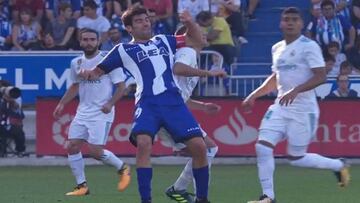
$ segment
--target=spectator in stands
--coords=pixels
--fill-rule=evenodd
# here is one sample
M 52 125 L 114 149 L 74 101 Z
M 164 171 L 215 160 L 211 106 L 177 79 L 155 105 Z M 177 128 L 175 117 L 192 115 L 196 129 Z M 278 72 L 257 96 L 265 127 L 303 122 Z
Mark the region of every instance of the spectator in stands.
M 339 43 L 343 49 L 347 50 L 354 46 L 355 38 L 356 35 L 355 30 L 351 23 L 343 17 L 339 15 L 336 15 L 335 10 L 335 3 L 331 0 L 323 0 L 321 6 L 322 16 L 309 23 L 307 30 L 307 36 L 313 38 L 320 44 L 323 49 L 326 49 L 326 45 L 330 43 L 331 41 L 335 41 Z M 348 33 L 347 39 L 345 34 Z
M 113 4 L 113 8 L 114 12 L 115 15 L 121 17 L 124 11 L 130 8 L 136 6 L 134 7 L 142 5 L 142 0 L 112 0 Z
M 217 51 L 223 55 L 224 59 L 225 65 L 230 66 L 234 59 L 235 55 L 235 50 L 234 43 L 232 39 L 230 28 L 224 18 L 220 17 L 214 17 L 211 13 L 206 11 L 202 11 L 197 15 L 196 19 L 199 24 L 203 29 L 207 35 L 207 38 L 210 44 L 210 46 L 206 49 Z
M 209 11 L 210 7 L 209 8 L 209 3 L 208 1 L 198 0 L 178 0 L 177 12 L 178 14 L 183 12 L 185 10 L 189 11 L 189 12 L 195 21 L 196 17 L 196 15 L 200 13 L 202 11 Z
M 329 73 L 331 72 L 335 64 L 335 58 L 329 54 L 324 54 L 325 68 L 327 75 L 328 76 L 332 76 Z
M 48 34 L 49 32 L 53 38 L 54 42 L 55 40 L 55 45 L 59 47 L 70 48 L 74 42 L 75 40 L 75 35 L 74 37 L 76 26 L 76 20 L 72 17 L 73 13 L 72 12 L 71 5 L 67 3 L 63 3 L 58 6 L 59 9 L 59 13 L 57 17 L 49 22 L 46 27 L 45 30 Z
M 350 12 L 349 7 L 350 1 L 348 0 L 333 0 L 333 1 L 335 5 L 335 12 L 347 19 L 350 19 Z M 312 6 L 312 14 L 316 19 L 320 17 L 322 15 L 321 12 L 321 4 L 323 0 L 311 0 Z
M 60 5 L 65 4 L 69 4 L 72 11 L 72 16 L 74 19 L 78 19 L 80 17 L 81 13 L 81 0 L 45 0 L 45 10 L 47 19 L 51 21 L 55 19 L 59 14 L 60 16 L 61 9 Z
M 235 44 L 237 44 L 242 43 L 240 44 L 246 43 L 248 42 L 246 38 L 244 38 L 244 30 L 245 30 L 243 22 L 243 16 L 240 12 L 241 1 L 239 0 L 221 0 L 218 5 L 219 7 L 217 14 L 217 16 L 225 18 L 230 27 L 232 35 L 235 39 L 234 42 L 239 42 Z
M 11 26 L 8 3 L 6 0 L 0 0 L 0 50 L 9 50 L 11 47 L 12 42 L 11 37 Z
M 353 0 L 334 0 L 334 2 L 336 6 L 336 10 L 337 14 L 341 15 L 342 16 L 347 20 L 351 20 L 351 16 L 350 9 L 349 9 L 351 6 L 351 1 Z
M 26 9 L 30 10 L 30 14 L 34 17 L 34 20 L 40 22 L 42 18 L 44 11 L 44 5 L 43 0 L 15 0 L 14 8 L 13 9 L 12 14 L 12 18 L 15 23 L 17 23 L 20 21 L 19 16 L 20 11 Z
M 85 0 L 84 2 L 83 9 L 84 15 L 80 17 L 77 21 L 77 27 L 79 30 L 83 28 L 87 28 L 92 29 L 98 32 L 100 36 L 100 41 L 101 43 L 107 40 L 108 38 L 107 33 L 111 26 L 110 27 L 110 22 L 103 16 L 98 15 L 96 10 L 98 6 L 94 0 Z
M 66 50 L 68 49 L 64 46 L 61 46 L 56 44 L 53 36 L 52 33 L 48 32 L 48 33 L 45 32 L 42 37 L 42 42 L 40 48 L 40 50 Z
M 161 34 L 169 34 L 174 32 L 175 28 L 174 22 L 173 19 L 173 5 L 172 0 L 143 0 L 144 6 L 145 8 L 154 10 L 156 14 L 155 20 L 154 21 L 164 26 L 164 28 L 165 32 Z
M 325 99 L 330 98 L 354 98 L 358 97 L 358 93 L 355 90 L 349 89 L 349 79 L 347 75 L 339 75 L 337 78 L 337 89 L 333 91 L 327 96 L 326 95 Z
M 208 85 L 203 85 L 203 87 L 207 88 L 207 91 L 206 96 L 224 96 L 229 94 L 228 88 L 228 84 L 229 80 L 225 78 L 223 79 L 222 79 L 215 77 L 207 77 L 209 78 L 204 78 L 205 82 L 207 80 Z M 221 59 L 218 55 L 214 54 L 212 54 L 211 57 L 211 68 L 210 66 L 209 70 L 223 70 L 225 69 L 228 73 L 227 67 L 223 67 L 223 64 L 221 63 Z M 222 85 L 220 85 L 220 82 L 222 82 Z
M 356 29 L 357 31 L 358 36 L 360 33 L 360 0 L 352 0 L 352 23 Z
M 113 47 L 121 42 L 121 33 L 117 27 L 111 27 L 108 32 L 109 39 L 102 44 L 101 46 L 101 50 L 108 51 L 110 51 Z
M 355 74 L 357 73 L 352 70 L 352 65 L 347 61 L 343 61 L 340 65 L 340 73 L 338 74 L 345 75 Z
M 159 21 L 157 17 L 156 18 L 156 14 L 155 10 L 151 9 L 147 9 L 149 18 L 151 22 L 153 33 L 155 35 L 167 33 L 169 33 L 170 28 L 164 23 L 162 22 L 164 21 Z
M 348 59 L 351 64 L 357 69 L 355 70 L 360 70 L 360 38 L 358 37 L 359 38 L 356 43 L 356 44 L 348 53 Z
M 25 9 L 20 11 L 20 21 L 19 23 L 14 25 L 12 32 L 12 41 L 14 45 L 13 50 L 21 51 L 28 50 L 34 50 L 39 49 L 40 42 L 41 38 L 41 28 L 40 24 L 32 19 L 31 12 L 29 9 Z
M 332 69 L 328 74 L 331 75 L 335 75 L 335 76 L 339 75 L 340 71 L 340 64 L 344 61 L 346 61 L 346 57 L 345 54 L 341 53 L 340 50 L 340 46 L 338 42 L 330 42 L 327 46 L 327 53 L 333 57 L 334 59 L 335 57 L 335 63 Z

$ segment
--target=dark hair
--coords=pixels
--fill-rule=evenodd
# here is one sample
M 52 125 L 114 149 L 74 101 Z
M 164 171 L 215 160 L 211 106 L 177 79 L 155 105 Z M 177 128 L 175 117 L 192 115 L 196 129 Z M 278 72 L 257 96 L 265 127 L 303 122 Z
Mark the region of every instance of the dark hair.
M 281 16 L 285 15 L 286 14 L 296 14 L 300 16 L 302 19 L 302 14 L 300 10 L 296 7 L 288 7 L 286 8 L 282 11 Z
M 81 30 L 80 28 L 79 34 L 80 40 L 83 33 L 95 33 L 96 34 L 96 38 L 99 39 L 99 33 L 96 31 L 92 29 L 88 28 L 82 28 Z
M 196 17 L 196 21 L 199 22 L 204 22 L 211 19 L 213 17 L 211 12 L 207 11 L 201 11 Z
M 342 69 L 344 67 L 351 67 L 352 69 L 351 65 L 352 66 L 350 62 L 346 60 L 344 61 L 340 64 L 340 69 Z
M 131 8 L 125 11 L 121 18 L 121 19 L 125 26 L 132 26 L 132 23 L 133 17 L 139 15 L 144 14 L 148 15 L 147 10 L 145 8 L 141 7 L 133 7 L 135 8 Z
M 327 48 L 331 48 L 336 47 L 338 49 L 340 49 L 340 47 L 339 43 L 335 41 L 333 41 L 329 42 L 329 44 L 327 46 Z
M 95 10 L 99 7 L 98 6 L 94 0 L 85 0 L 83 6 L 84 7 L 88 7 Z
M 332 6 L 333 10 L 335 7 L 335 3 L 331 0 L 325 0 L 321 2 L 321 9 L 322 9 L 326 6 L 330 6 L 328 5 Z

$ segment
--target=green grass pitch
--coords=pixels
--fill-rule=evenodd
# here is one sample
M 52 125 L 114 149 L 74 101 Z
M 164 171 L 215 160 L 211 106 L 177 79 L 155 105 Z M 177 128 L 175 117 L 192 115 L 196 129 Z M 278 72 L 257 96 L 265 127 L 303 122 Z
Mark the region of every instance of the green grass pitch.
M 136 203 L 140 202 L 138 196 L 135 169 L 132 170 L 133 177 L 131 185 L 126 191 L 121 193 L 116 191 L 117 177 L 115 172 L 112 168 L 105 166 L 90 166 L 86 167 L 86 174 L 91 193 L 90 195 L 83 197 L 67 197 L 63 195 L 74 187 L 74 181 L 69 168 L 64 166 L 59 167 L 0 167 L 0 203 Z M 349 187 L 345 189 L 338 188 L 336 184 L 335 178 L 330 171 L 297 168 L 284 165 L 276 165 L 275 183 L 277 198 L 279 203 L 341 203 L 360 202 L 359 197 L 360 179 L 360 166 L 352 166 L 352 181 Z M 251 165 L 221 166 L 215 165 L 212 170 L 210 197 L 211 203 L 245 203 L 249 200 L 254 200 L 260 195 L 260 187 L 257 177 L 257 170 L 255 165 Z M 181 170 L 183 166 L 154 166 L 153 185 L 153 203 L 172 203 L 163 192 L 175 179 Z

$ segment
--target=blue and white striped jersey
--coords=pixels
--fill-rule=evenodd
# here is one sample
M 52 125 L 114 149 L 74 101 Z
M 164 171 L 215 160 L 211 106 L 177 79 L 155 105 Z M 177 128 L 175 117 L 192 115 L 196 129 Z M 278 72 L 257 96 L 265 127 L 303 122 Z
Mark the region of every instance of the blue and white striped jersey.
M 98 66 L 101 69 L 107 74 L 118 67 L 121 67 L 129 71 L 134 78 L 137 85 L 136 96 L 136 104 L 141 98 L 154 96 L 166 92 L 175 92 L 177 95 L 179 91 L 173 77 L 172 68 L 174 61 L 174 54 L 176 50 L 177 44 L 179 41 L 177 37 L 169 35 L 156 35 L 147 42 L 138 44 L 132 43 L 125 44 L 121 43 L 113 48 L 101 62 Z

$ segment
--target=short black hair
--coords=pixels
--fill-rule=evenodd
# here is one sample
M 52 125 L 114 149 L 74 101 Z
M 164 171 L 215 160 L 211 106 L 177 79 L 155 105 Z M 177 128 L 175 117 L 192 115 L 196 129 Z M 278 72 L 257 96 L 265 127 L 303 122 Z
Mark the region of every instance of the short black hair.
M 335 8 L 335 3 L 331 0 L 325 0 L 321 2 L 321 9 L 325 8 L 324 7 L 329 5 L 333 7 L 331 8 Z
M 147 10 L 145 8 L 141 7 L 134 7 L 132 8 L 131 8 L 125 11 L 121 18 L 121 19 L 125 26 L 132 26 L 132 23 L 133 17 L 139 15 L 144 14 L 148 15 Z
M 197 13 L 196 20 L 198 22 L 204 22 L 211 19 L 213 17 L 211 12 L 207 11 L 201 11 L 198 15 Z
M 299 15 L 302 19 L 302 12 L 296 7 L 288 7 L 286 8 L 282 11 L 281 16 L 288 14 L 295 14 Z
M 83 33 L 95 33 L 96 34 L 96 38 L 99 39 L 99 33 L 96 31 L 92 29 L 88 28 L 82 28 L 81 30 L 80 28 L 79 34 L 80 40 Z
M 84 7 L 88 7 L 95 10 L 99 7 L 98 6 L 94 0 L 85 0 L 83 6 Z

